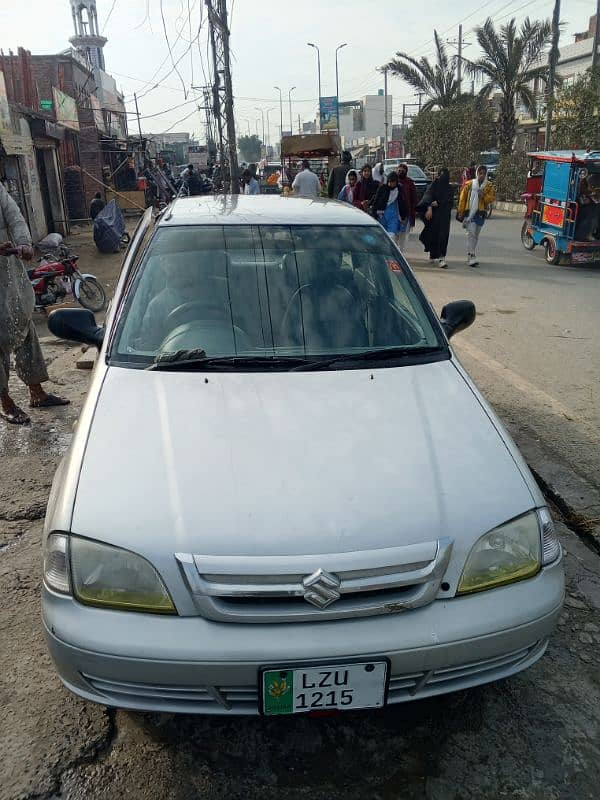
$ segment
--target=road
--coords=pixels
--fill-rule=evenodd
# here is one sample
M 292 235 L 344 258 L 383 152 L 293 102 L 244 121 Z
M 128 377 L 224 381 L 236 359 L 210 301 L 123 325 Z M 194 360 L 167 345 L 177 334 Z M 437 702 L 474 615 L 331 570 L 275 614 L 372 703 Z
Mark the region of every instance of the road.
M 139 715 L 110 710 L 75 699 L 60 686 L 45 649 L 39 618 L 40 537 L 45 503 L 55 466 L 66 447 L 86 390 L 89 373 L 76 368 L 81 349 L 44 340 L 52 382 L 71 397 L 73 405 L 50 416 L 37 411 L 30 429 L 0 429 L 0 595 L 0 800 L 94 800 L 167 798 L 171 800 L 365 800 L 484 800 L 585 800 L 597 797 L 600 778 L 600 560 L 586 531 L 593 530 L 598 473 L 598 350 L 594 336 L 600 297 L 600 271 L 547 266 L 536 253 L 524 253 L 518 241 L 519 219 L 497 217 L 481 234 L 481 268 L 473 271 L 464 262 L 462 231 L 454 226 L 447 272 L 429 266 L 413 241 L 407 253 L 437 310 L 450 299 L 471 298 L 480 312 L 474 326 L 454 340 L 461 359 L 509 427 L 537 473 L 564 505 L 556 511 L 567 571 L 568 593 L 564 612 L 546 655 L 530 670 L 501 683 L 432 700 L 396 706 L 376 714 L 357 713 L 337 718 L 232 719 Z M 72 239 L 87 269 L 114 286 L 118 258 L 97 256 L 84 233 Z M 578 498 L 585 508 L 575 515 L 568 511 Z M 110 492 L 110 475 L 99 491 Z M 15 396 L 24 397 L 15 383 Z

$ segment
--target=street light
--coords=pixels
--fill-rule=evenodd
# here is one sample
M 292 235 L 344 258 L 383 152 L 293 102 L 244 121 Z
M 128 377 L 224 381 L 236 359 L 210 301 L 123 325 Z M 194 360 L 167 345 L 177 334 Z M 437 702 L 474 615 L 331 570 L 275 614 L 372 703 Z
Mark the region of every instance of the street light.
M 255 107 L 255 110 L 259 111 L 261 113 L 262 121 L 262 144 L 266 146 L 265 139 L 265 127 L 264 112 L 262 108 Z
M 318 103 L 319 113 L 318 111 L 319 121 L 319 130 L 321 130 L 321 77 L 320 56 L 320 52 L 319 47 L 312 43 L 307 43 L 307 45 L 313 48 L 317 51 L 318 75 L 318 92 L 319 96 Z
M 280 139 L 282 138 L 283 128 L 283 110 L 282 91 L 278 86 L 274 86 L 275 89 L 279 92 L 280 102 Z
M 290 124 L 290 131 L 293 135 L 293 123 L 292 108 L 291 93 L 298 87 L 294 86 L 289 90 L 288 95 L 289 102 Z
M 340 131 L 339 108 L 339 82 L 338 59 L 338 51 L 347 46 L 347 43 L 343 43 L 336 48 L 335 53 L 336 82 L 336 95 L 337 117 L 337 122 L 338 132 Z
M 266 110 L 267 124 L 267 145 L 270 146 L 271 138 L 270 130 L 270 126 L 269 113 L 275 109 L 273 107 Z

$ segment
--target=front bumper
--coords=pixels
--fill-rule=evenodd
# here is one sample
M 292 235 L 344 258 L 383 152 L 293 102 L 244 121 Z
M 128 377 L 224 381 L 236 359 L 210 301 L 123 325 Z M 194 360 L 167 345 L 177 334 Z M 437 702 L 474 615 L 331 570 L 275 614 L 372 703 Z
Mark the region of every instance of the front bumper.
M 200 617 L 171 617 L 104 610 L 82 606 L 73 600 L 43 588 L 43 618 L 48 644 L 62 681 L 73 693 L 104 705 L 154 711 L 217 714 L 258 714 L 258 669 L 262 666 L 339 663 L 362 658 L 388 657 L 391 666 L 388 704 L 454 691 L 510 676 L 530 666 L 543 654 L 561 609 L 564 593 L 563 569 L 560 559 L 531 580 L 483 593 L 447 600 L 438 600 L 428 606 L 401 614 L 335 622 L 255 625 L 212 622 Z

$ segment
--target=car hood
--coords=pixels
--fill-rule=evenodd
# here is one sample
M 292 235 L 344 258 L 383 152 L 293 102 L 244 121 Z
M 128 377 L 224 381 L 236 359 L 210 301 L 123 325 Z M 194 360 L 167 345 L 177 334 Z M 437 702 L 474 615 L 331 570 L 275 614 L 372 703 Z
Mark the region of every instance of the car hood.
M 485 531 L 535 505 L 521 472 L 483 406 L 451 360 L 429 364 L 385 369 L 312 372 L 220 373 L 159 372 L 110 367 L 103 382 L 85 449 L 73 513 L 71 531 L 149 555 L 183 552 L 210 555 L 287 555 L 329 553 L 390 547 L 450 536 L 468 546 Z

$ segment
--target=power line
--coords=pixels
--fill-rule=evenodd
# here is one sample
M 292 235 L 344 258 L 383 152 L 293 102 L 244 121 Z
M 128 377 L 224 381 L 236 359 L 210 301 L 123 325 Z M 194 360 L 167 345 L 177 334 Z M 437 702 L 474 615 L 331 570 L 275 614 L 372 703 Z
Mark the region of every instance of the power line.
M 113 2 L 110 9 L 101 31 L 101 34 L 103 34 L 107 26 L 115 7 L 117 2 L 117 0 L 113 0 Z
M 182 84 L 184 95 L 187 99 L 187 91 L 182 77 L 174 60 L 173 52 L 171 46 L 168 35 L 163 6 L 163 0 L 159 0 L 159 6 L 163 29 L 165 39 L 173 67 L 177 74 Z M 185 21 L 180 30 L 180 34 L 185 25 Z

